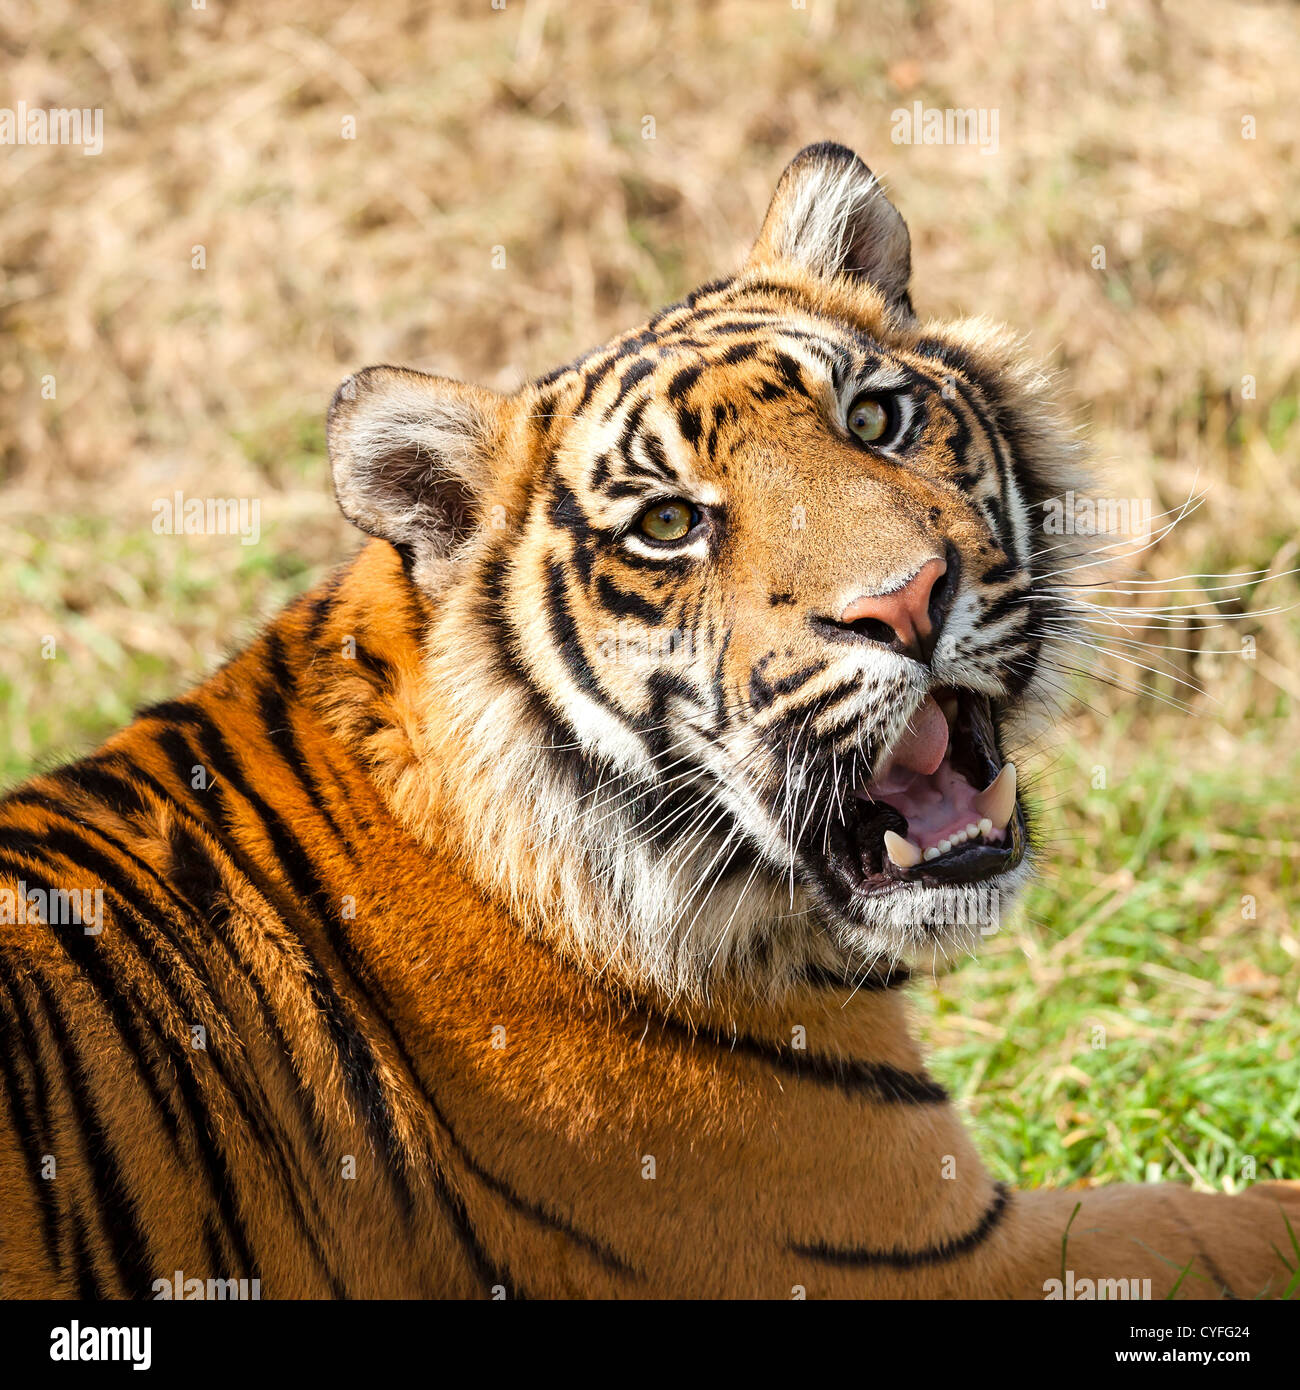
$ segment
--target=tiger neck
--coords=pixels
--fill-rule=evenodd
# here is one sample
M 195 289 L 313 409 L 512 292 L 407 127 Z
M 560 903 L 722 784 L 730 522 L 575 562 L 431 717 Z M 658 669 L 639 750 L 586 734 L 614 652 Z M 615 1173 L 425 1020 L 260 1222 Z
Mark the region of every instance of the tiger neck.
M 671 972 L 648 973 L 639 958 L 621 958 L 617 947 L 645 924 L 620 920 L 616 901 L 593 884 L 590 864 L 575 847 L 582 798 L 538 771 L 541 731 L 531 719 L 535 709 L 501 673 L 495 635 L 475 629 L 472 609 L 441 614 L 419 594 L 391 546 L 373 541 L 355 560 L 278 620 L 282 636 L 308 654 L 300 689 L 377 790 L 387 809 L 411 838 L 413 851 L 464 874 L 511 919 L 516 932 L 545 940 L 562 955 L 616 989 L 690 1022 L 736 1033 L 741 1012 L 766 1037 L 786 1032 L 785 1014 L 769 1009 L 807 985 L 840 985 L 867 998 L 907 975 L 902 967 L 857 968 L 828 946 L 812 956 L 783 939 L 780 923 L 789 921 L 799 938 L 826 936 L 807 930 L 808 904 L 796 897 L 765 944 L 765 972 L 756 982 L 719 973 L 701 990 L 684 989 Z M 604 809 L 617 795 L 590 803 L 598 841 L 609 842 L 619 835 L 618 818 Z

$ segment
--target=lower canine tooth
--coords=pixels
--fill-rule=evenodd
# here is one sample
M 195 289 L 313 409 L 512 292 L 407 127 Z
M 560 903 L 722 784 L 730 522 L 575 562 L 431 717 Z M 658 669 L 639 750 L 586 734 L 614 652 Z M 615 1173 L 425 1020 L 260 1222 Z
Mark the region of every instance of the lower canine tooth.
M 1000 830 L 1005 829 L 1014 811 L 1016 802 L 1017 776 L 1015 763 L 1007 762 L 990 786 L 974 798 L 975 808 L 991 823 L 991 827 Z
M 905 869 L 913 867 L 922 860 L 922 851 L 918 845 L 890 830 L 884 832 L 884 847 L 891 861 L 897 866 Z

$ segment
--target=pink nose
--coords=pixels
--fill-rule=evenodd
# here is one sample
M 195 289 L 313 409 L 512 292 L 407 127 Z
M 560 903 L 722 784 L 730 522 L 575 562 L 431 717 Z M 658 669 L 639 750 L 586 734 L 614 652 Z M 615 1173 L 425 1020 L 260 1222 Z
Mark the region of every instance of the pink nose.
M 850 603 L 839 617 L 840 625 L 850 625 L 866 620 L 881 624 L 890 631 L 904 652 L 922 659 L 928 658 L 936 635 L 930 617 L 930 604 L 935 586 L 948 570 L 946 560 L 935 558 L 926 562 L 901 588 L 886 594 L 861 596 Z

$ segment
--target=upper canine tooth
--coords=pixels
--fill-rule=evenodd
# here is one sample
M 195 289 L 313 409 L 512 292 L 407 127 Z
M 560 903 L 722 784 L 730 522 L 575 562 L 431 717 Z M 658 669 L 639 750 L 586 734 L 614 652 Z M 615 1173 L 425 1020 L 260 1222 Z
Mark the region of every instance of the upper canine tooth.
M 922 861 L 922 851 L 918 845 L 890 830 L 886 830 L 883 837 L 885 849 L 890 859 L 896 866 L 907 869 Z
M 1017 775 L 1015 764 L 1008 761 L 991 784 L 974 798 L 974 804 L 982 817 L 990 820 L 994 829 L 1001 830 L 1005 829 L 1014 811 L 1016 803 Z

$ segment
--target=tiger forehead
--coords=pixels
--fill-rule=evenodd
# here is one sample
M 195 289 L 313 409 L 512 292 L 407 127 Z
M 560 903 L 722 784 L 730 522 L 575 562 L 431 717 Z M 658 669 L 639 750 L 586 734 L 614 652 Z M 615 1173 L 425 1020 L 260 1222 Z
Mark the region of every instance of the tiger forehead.
M 743 280 L 714 282 L 656 313 L 647 323 L 629 330 L 533 383 L 542 396 L 577 394 L 568 403 L 573 414 L 585 412 L 598 398 L 606 409 L 610 407 L 609 394 L 623 395 L 643 379 L 671 364 L 688 371 L 693 366 L 734 366 L 768 347 L 803 343 L 809 356 L 822 356 L 829 365 L 849 369 L 855 356 L 865 358 L 880 351 L 889 328 L 873 296 L 831 297 L 802 285 Z
M 760 409 L 774 400 L 799 395 L 820 399 L 826 407 L 848 390 L 870 388 L 939 392 L 951 402 L 955 384 L 970 385 L 946 342 L 889 332 L 888 327 L 824 315 L 817 305 L 790 299 L 783 302 L 730 304 L 704 312 L 690 308 L 690 299 L 536 382 L 533 418 L 545 436 L 567 435 L 597 452 L 619 439 L 625 444 L 651 419 L 666 411 L 687 445 L 698 446 L 729 418 L 734 423 L 742 410 Z
M 740 324 L 705 341 L 683 328 L 653 335 L 643 332 L 616 344 L 584 380 L 580 407 L 559 414 L 557 434 L 552 436 L 552 458 L 569 483 L 617 507 L 642 496 L 702 485 L 726 472 L 730 450 L 761 420 L 764 434 L 780 428 L 774 410 L 784 416 L 813 415 L 828 424 L 845 410 L 852 395 L 864 390 L 906 390 L 914 394 L 940 393 L 952 404 L 951 371 L 926 354 L 890 348 L 842 325 L 771 319 L 764 324 Z M 945 427 L 935 418 L 925 430 L 931 447 L 940 442 Z
M 603 355 L 576 369 L 583 391 L 572 414 L 604 421 L 643 398 L 656 397 L 675 407 L 686 405 L 691 397 L 730 388 L 753 394 L 760 403 L 785 389 L 804 389 L 824 379 L 836 388 L 894 360 L 886 347 L 838 325 L 771 314 L 740 316 L 710 327 L 708 334 L 692 331 L 690 324 L 664 333 L 645 330 L 611 344 Z M 764 380 L 773 381 L 773 387 L 764 391 Z

